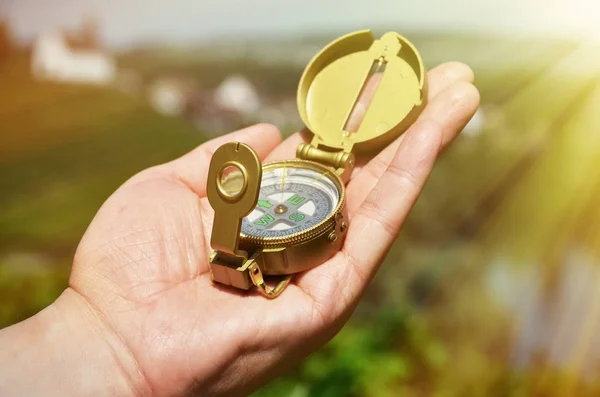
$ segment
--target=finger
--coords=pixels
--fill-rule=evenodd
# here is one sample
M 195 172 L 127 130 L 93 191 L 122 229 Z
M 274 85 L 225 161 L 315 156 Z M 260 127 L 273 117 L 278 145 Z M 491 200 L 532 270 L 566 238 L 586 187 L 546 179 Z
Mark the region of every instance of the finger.
M 376 176 L 362 177 L 353 179 L 348 187 L 349 205 L 360 200 L 363 205 L 350 212 L 350 226 L 343 250 L 327 263 L 303 274 L 298 280 L 298 286 L 310 295 L 317 304 L 321 304 L 338 314 L 352 306 L 351 302 L 356 300 L 373 276 L 397 235 L 402 224 L 423 186 L 436 158 L 448 137 L 456 136 L 463 123 L 458 116 L 451 116 L 453 111 L 437 111 L 433 113 L 440 117 L 420 120 L 405 133 L 404 138 L 399 140 L 378 156 L 377 162 L 384 169 Z M 456 93 L 456 88 L 449 88 L 444 91 L 455 93 L 449 96 L 445 92 L 428 105 L 433 108 L 448 106 L 456 106 L 460 109 L 464 107 L 464 111 L 456 111 L 467 119 L 473 113 L 479 100 L 479 95 L 474 87 L 466 83 L 455 83 L 459 86 L 466 87 L 462 96 Z M 343 303 L 328 306 L 324 303 L 332 300 Z M 471 105 L 460 105 L 464 101 Z
M 441 138 L 440 149 L 442 150 L 456 137 L 473 115 L 479 105 L 480 98 L 477 89 L 469 83 L 461 81 L 454 83 L 436 96 L 428 105 L 420 116 L 417 124 L 428 120 L 441 127 Z M 380 178 L 388 168 L 403 141 L 408 134 L 407 132 L 383 150 L 358 171 L 354 173 L 353 177 L 347 188 L 348 198 L 348 211 L 351 216 L 362 204 Z
M 474 79 L 473 71 L 465 64 L 457 62 L 450 62 L 441 64 L 427 72 L 428 86 L 428 101 L 430 102 L 441 92 L 456 81 L 472 82 Z M 268 161 L 288 159 L 295 156 L 295 152 L 299 144 L 309 142 L 311 138 L 311 133 L 294 133 L 288 138 L 267 157 Z M 364 115 L 364 110 L 367 107 L 362 105 L 363 102 L 368 103 L 374 94 L 374 90 L 368 95 L 361 95 L 360 105 L 356 106 L 351 117 L 351 124 L 353 125 L 360 121 Z M 357 120 L 354 114 L 361 114 L 360 120 Z
M 455 82 L 460 81 L 471 83 L 473 83 L 475 78 L 474 73 L 468 65 L 460 62 L 448 62 L 441 64 L 428 72 L 428 100 L 431 101 L 440 93 Z
M 396 236 L 405 218 L 421 190 L 432 169 L 436 158 L 441 149 L 443 137 L 443 129 L 442 125 L 432 120 L 423 120 L 414 125 L 409 131 L 390 162 L 366 199 L 350 218 L 351 228 L 348 233 L 346 250 L 360 263 L 367 264 L 372 261 L 365 261 L 366 256 L 357 254 L 356 243 L 368 236 L 367 232 L 374 232 L 373 237 L 378 236 L 377 243 L 371 238 L 363 251 L 380 257 L 386 251 L 382 248 L 391 243 Z
M 343 248 L 333 259 L 323 265 L 305 273 L 298 281 L 298 286 L 313 298 L 315 303 L 327 307 L 334 312 L 328 314 L 334 316 L 339 315 L 353 306 L 385 257 L 400 228 L 423 186 L 431 170 L 441 147 L 443 133 L 441 126 L 433 121 L 419 121 L 406 133 L 406 137 L 398 148 L 391 162 L 368 198 L 350 220 L 350 225 Z
M 206 194 L 207 169 L 213 154 L 220 146 L 226 143 L 236 141 L 247 144 L 255 150 L 262 161 L 282 140 L 280 131 L 274 126 L 269 124 L 258 124 L 206 142 L 190 152 L 175 160 L 165 165 L 181 180 L 188 186 L 193 189 L 196 194 L 202 197 Z
M 390 246 L 395 239 L 403 223 L 424 185 L 433 167 L 436 158 L 441 149 L 443 138 L 443 127 L 438 123 L 432 120 L 424 120 L 414 125 L 398 148 L 389 164 L 369 195 L 350 219 L 350 226 L 346 241 L 343 249 L 349 261 L 358 268 L 358 272 L 367 275 L 366 280 L 370 277 L 386 254 Z

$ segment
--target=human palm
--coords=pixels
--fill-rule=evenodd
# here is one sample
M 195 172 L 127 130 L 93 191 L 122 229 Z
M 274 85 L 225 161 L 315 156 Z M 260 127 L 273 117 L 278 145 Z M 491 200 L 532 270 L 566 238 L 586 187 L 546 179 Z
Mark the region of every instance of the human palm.
M 343 249 L 325 263 L 295 277 L 279 298 L 270 300 L 254 291 L 243 292 L 211 283 L 208 261 L 213 212 L 206 198 L 206 180 L 211 154 L 224 142 L 240 141 L 250 145 L 265 161 L 292 158 L 304 135 L 298 133 L 282 142 L 279 131 L 271 125 L 257 125 L 208 142 L 177 160 L 142 171 L 124 184 L 102 206 L 83 238 L 77 251 L 70 281 L 70 293 L 84 301 L 99 319 L 106 339 L 132 391 L 142 395 L 181 395 L 197 393 L 211 395 L 244 395 L 255 389 L 329 340 L 348 319 L 368 283 L 381 263 L 424 184 L 437 156 L 469 120 L 479 103 L 478 91 L 471 85 L 472 73 L 465 65 L 449 62 L 429 72 L 429 102 L 419 119 L 406 133 L 369 161 L 360 162 L 347 186 L 348 230 Z

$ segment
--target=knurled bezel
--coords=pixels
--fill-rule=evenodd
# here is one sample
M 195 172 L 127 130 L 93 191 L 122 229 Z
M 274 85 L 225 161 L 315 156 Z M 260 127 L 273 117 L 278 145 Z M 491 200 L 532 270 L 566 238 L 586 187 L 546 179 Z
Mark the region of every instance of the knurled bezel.
M 286 166 L 309 169 L 327 173 L 324 177 L 332 181 L 337 188 L 340 194 L 340 199 L 336 207 L 329 216 L 319 223 L 305 230 L 283 237 L 257 237 L 246 235 L 240 232 L 240 239 L 243 244 L 249 244 L 259 248 L 284 248 L 288 246 L 300 244 L 319 236 L 325 232 L 335 227 L 336 223 L 336 213 L 342 213 L 345 206 L 345 188 L 342 181 L 334 169 L 325 166 L 319 163 L 307 160 L 293 159 L 294 160 L 276 161 L 267 163 L 262 166 L 263 173 L 268 172 L 275 168 Z

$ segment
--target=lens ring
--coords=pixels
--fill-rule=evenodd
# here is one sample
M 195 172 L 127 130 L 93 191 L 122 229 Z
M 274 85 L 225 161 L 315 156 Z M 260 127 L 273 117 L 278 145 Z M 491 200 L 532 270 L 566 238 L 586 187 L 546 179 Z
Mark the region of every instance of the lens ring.
M 216 183 L 217 181 L 217 189 L 221 197 L 225 200 L 232 203 L 239 201 L 245 192 L 248 184 L 247 179 L 247 172 L 244 166 L 240 163 L 236 161 L 226 161 L 220 168 L 217 174 Z M 240 171 L 243 180 L 241 188 L 236 193 L 231 193 L 223 184 L 223 174 L 228 167 L 233 167 Z

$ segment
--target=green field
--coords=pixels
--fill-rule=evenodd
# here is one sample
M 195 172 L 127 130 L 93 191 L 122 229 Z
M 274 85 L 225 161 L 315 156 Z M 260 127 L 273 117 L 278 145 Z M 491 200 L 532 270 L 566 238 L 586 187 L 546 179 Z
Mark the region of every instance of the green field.
M 257 393 L 261 396 L 381 396 L 598 395 L 598 383 L 581 375 L 598 366 L 594 335 L 598 333 L 593 317 L 600 314 L 600 292 L 584 279 L 599 280 L 597 242 L 600 230 L 595 202 L 600 186 L 597 170 L 600 163 L 600 52 L 591 44 L 566 42 L 431 35 L 414 39 L 428 66 L 457 59 L 474 67 L 487 121 L 479 135 L 460 137 L 440 160 L 424 192 L 385 263 L 348 326 L 322 350 L 310 357 L 303 366 Z M 79 239 L 99 206 L 124 180 L 143 168 L 169 160 L 197 146 L 215 131 L 201 132 L 183 119 L 163 117 L 153 112 L 143 97 L 109 89 L 32 82 L 28 75 L 25 54 L 0 62 L 0 290 L 0 328 L 30 316 L 55 299 L 66 285 L 71 259 Z M 196 75 L 204 87 L 211 88 L 229 73 L 246 73 L 264 93 L 276 96 L 292 95 L 302 68 L 267 65 L 248 59 L 224 63 L 148 52 L 125 54 L 119 64 L 139 72 L 145 81 L 166 72 Z M 541 313 L 552 313 L 543 327 L 532 320 Z M 532 343 L 527 337 L 531 332 L 551 342 Z M 572 302 L 579 302 L 580 314 L 573 314 Z M 585 266 L 582 255 L 595 266 Z

